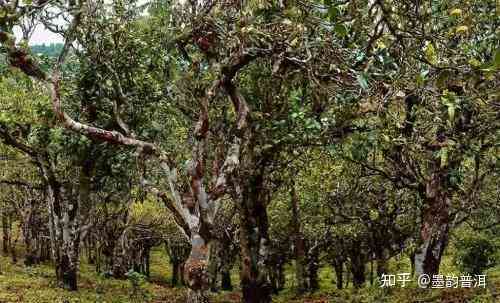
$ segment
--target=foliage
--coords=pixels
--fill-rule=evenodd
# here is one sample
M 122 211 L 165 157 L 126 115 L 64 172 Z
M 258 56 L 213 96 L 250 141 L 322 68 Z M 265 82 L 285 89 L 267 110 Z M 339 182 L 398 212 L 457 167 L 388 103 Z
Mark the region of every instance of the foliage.
M 148 293 L 144 288 L 145 283 L 147 278 L 143 275 L 139 273 L 132 270 L 130 270 L 126 275 L 130 283 L 130 296 L 133 301 L 141 302 L 145 302 L 149 301 L 150 297 Z
M 460 270 L 465 273 L 476 274 L 484 274 L 485 270 L 498 264 L 497 256 L 499 250 L 496 243 L 487 237 L 475 234 L 477 235 L 469 235 L 461 238 L 456 242 L 457 252 L 455 256 L 455 261 Z
M 60 53 L 63 47 L 63 44 L 59 43 L 52 43 L 50 44 L 32 45 L 30 46 L 31 52 L 40 56 L 43 56 L 51 58 L 57 58 L 57 57 Z

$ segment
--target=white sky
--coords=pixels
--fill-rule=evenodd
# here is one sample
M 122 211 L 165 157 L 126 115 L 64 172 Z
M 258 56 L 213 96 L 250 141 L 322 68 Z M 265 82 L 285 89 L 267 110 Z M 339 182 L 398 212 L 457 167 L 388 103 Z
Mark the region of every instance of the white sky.
M 55 34 L 46 29 L 41 23 L 36 28 L 30 40 L 30 45 L 43 44 L 43 43 L 47 44 L 56 43 L 63 43 L 64 41 L 61 35 Z M 18 39 L 22 37 L 22 32 L 18 27 L 14 27 L 14 33 Z M 148 0 L 138 0 L 136 5 L 142 5 L 148 2 Z M 60 25 L 65 22 L 61 19 L 55 21 Z M 147 14 L 147 11 L 143 12 Z
M 43 43 L 47 44 L 54 43 L 62 43 L 63 41 L 62 37 L 59 35 L 53 33 L 45 29 L 43 25 L 39 25 L 35 30 L 32 36 L 30 41 L 30 45 L 43 44 Z M 16 27 L 14 30 L 15 33 L 17 38 L 23 37 L 22 36 L 22 34 L 19 28 Z

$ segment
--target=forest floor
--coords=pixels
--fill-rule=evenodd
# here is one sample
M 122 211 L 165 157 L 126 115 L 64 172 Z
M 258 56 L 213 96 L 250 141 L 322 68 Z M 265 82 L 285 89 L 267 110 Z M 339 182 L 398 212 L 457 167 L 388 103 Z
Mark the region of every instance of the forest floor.
M 30 268 L 22 266 L 22 260 L 16 264 L 12 264 L 11 259 L 0 255 L 0 303 L 24 302 L 29 303 L 82 303 L 163 302 L 184 302 L 185 289 L 172 287 L 170 283 L 170 266 L 163 250 L 155 250 L 152 257 L 151 270 L 151 277 L 134 293 L 130 282 L 126 280 L 107 279 L 97 274 L 94 267 L 85 263 L 81 264 L 79 279 L 79 292 L 64 291 L 56 287 L 54 269 L 49 265 L 42 265 Z M 500 266 L 487 271 L 487 289 L 464 289 L 424 290 L 410 284 L 405 288 L 394 287 L 390 289 L 380 288 L 378 283 L 358 290 L 348 288 L 340 291 L 335 289 L 332 272 L 327 268 L 322 269 L 320 273 L 320 282 L 321 290 L 312 295 L 296 296 L 294 289 L 294 279 L 292 270 L 287 270 L 287 284 L 285 290 L 273 298 L 273 302 L 286 303 L 324 303 L 328 302 L 343 303 L 381 303 L 412 302 L 416 303 L 433 302 L 460 303 L 464 302 L 479 303 L 500 303 Z M 213 303 L 231 303 L 240 301 L 240 295 L 237 288 L 234 292 L 222 292 L 213 296 Z M 390 268 L 396 272 L 406 272 L 405 264 L 392 262 Z M 237 271 L 235 272 L 233 282 L 238 285 Z M 451 266 L 444 261 L 444 269 Z

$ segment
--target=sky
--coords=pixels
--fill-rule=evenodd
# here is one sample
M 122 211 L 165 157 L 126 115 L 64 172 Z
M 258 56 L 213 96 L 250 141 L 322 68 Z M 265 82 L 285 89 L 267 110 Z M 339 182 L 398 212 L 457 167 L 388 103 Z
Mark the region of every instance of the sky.
M 63 43 L 64 41 L 61 35 L 55 34 L 46 29 L 41 23 L 36 28 L 30 40 L 29 44 L 32 45 L 43 44 L 43 43 L 47 44 L 56 43 Z M 22 37 L 22 31 L 17 27 L 13 29 L 15 34 L 18 39 Z M 147 0 L 138 0 L 137 3 L 139 6 L 147 3 Z M 56 19 L 56 23 L 60 25 L 65 22 L 61 19 L 57 20 Z M 181 0 L 181 2 L 185 2 L 187 0 Z
M 43 44 L 43 43 L 47 44 L 54 43 L 62 43 L 63 41 L 62 37 L 49 31 L 42 25 L 38 25 L 33 34 L 30 41 L 30 45 Z M 14 31 L 16 35 L 17 38 L 23 37 L 19 28 L 15 28 Z

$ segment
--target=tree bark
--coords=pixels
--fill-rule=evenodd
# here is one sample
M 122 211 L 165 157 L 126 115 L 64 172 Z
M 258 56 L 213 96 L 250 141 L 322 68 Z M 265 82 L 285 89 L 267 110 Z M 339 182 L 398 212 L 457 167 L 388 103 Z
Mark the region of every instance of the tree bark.
M 80 238 L 81 234 L 81 212 L 85 203 L 88 203 L 90 194 L 90 182 L 91 178 L 90 173 L 91 166 L 82 166 L 79 173 L 79 183 L 77 188 L 78 198 L 73 198 L 71 187 L 63 187 L 56 179 L 53 165 L 48 161 L 41 161 L 40 167 L 44 178 L 47 184 L 47 201 L 49 212 L 49 225 L 52 255 L 53 260 L 56 265 L 56 275 L 59 286 L 70 291 L 77 291 L 77 275 L 79 263 Z
M 302 294 L 307 291 L 308 287 L 306 276 L 306 267 L 305 244 L 304 237 L 301 230 L 300 218 L 299 209 L 299 198 L 295 190 L 295 186 L 293 183 L 291 191 L 292 222 L 291 223 L 293 231 L 293 235 L 295 250 L 294 248 L 295 256 L 295 270 L 297 282 L 297 293 Z
M 179 282 L 180 268 L 180 263 L 178 262 L 172 262 L 172 281 L 171 279 L 172 286 L 178 286 L 180 281 Z
M 233 289 L 231 276 L 230 271 L 224 270 L 222 270 L 221 273 L 221 289 L 225 291 L 232 291 Z
M 188 288 L 188 298 L 187 302 L 192 303 L 208 303 L 209 301 L 208 291 L 210 286 L 208 273 L 207 269 L 210 256 L 210 242 L 206 240 L 198 233 L 191 233 L 191 246 L 192 244 L 191 252 L 184 266 L 184 278 Z
M 240 196 L 241 200 L 239 202 L 241 220 L 240 233 L 240 243 L 241 269 L 240 273 L 243 296 L 243 302 L 248 303 L 267 303 L 271 302 L 271 298 L 272 288 L 269 281 L 268 269 L 269 247 L 268 224 L 266 207 L 260 196 L 262 189 L 262 174 L 255 176 L 249 176 L 249 182 Z
M 448 242 L 449 234 L 450 216 L 449 212 L 450 196 L 442 189 L 447 177 L 444 171 L 433 172 L 430 180 L 426 185 L 425 202 L 422 214 L 422 224 L 420 232 L 420 244 L 415 254 L 415 270 L 417 275 L 426 274 L 430 276 L 438 274 L 442 256 Z
M 314 247 L 310 249 L 310 250 L 307 257 L 307 266 L 308 290 L 312 292 L 318 291 L 319 287 L 318 273 L 319 267 L 319 247 Z
M 343 262 L 339 260 L 335 260 L 333 263 L 336 279 L 336 285 L 337 289 L 342 289 L 343 287 Z
M 350 257 L 351 261 L 351 268 L 352 278 L 353 284 L 355 288 L 359 288 L 362 287 L 366 280 L 365 273 L 365 259 L 364 255 L 360 252 L 361 248 L 360 248 L 356 250 L 358 251 L 352 253 Z M 354 245 L 357 246 L 359 245 Z
M 2 221 L 3 241 L 3 252 L 4 256 L 9 254 L 10 242 L 10 230 L 9 217 L 6 211 L 4 209 L 2 212 Z

